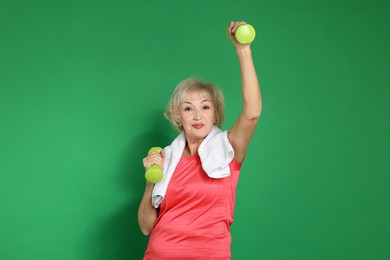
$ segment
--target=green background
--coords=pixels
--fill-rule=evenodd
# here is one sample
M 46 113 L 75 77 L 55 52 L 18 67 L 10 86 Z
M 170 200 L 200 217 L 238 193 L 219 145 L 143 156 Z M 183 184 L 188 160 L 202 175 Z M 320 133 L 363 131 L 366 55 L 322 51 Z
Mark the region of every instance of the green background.
M 75 260 L 141 259 L 148 240 L 138 229 L 136 213 L 144 187 L 142 160 L 150 146 L 166 146 L 177 134 L 162 115 L 170 95 L 177 83 L 187 77 L 197 75 L 220 86 L 225 94 L 227 108 L 224 129 L 230 129 L 241 110 L 239 66 L 234 48 L 226 36 L 226 27 L 231 20 L 245 20 L 257 29 L 257 38 L 251 46 L 263 93 L 263 112 L 243 166 L 237 194 L 232 250 L 233 259 L 325 259 L 390 259 L 389 124 L 389 88 L 390 4 L 385 0 L 279 1 L 136 1 L 114 0 L 22 1 L 0 0 L 0 260 L 40 259 Z

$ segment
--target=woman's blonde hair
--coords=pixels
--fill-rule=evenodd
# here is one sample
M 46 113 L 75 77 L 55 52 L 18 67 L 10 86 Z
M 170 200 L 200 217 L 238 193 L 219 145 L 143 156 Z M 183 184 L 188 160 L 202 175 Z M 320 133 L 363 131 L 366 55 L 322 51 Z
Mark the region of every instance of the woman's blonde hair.
M 224 98 L 222 92 L 214 85 L 210 83 L 205 82 L 198 78 L 194 77 L 189 78 L 184 80 L 177 85 L 168 103 L 166 110 L 164 114 L 167 119 L 171 122 L 173 127 L 182 133 L 184 131 L 183 127 L 180 122 L 179 117 L 179 112 L 180 106 L 186 94 L 193 91 L 198 91 L 202 93 L 206 93 L 210 94 L 215 110 L 215 118 L 216 120 L 215 125 L 220 128 L 224 121 Z

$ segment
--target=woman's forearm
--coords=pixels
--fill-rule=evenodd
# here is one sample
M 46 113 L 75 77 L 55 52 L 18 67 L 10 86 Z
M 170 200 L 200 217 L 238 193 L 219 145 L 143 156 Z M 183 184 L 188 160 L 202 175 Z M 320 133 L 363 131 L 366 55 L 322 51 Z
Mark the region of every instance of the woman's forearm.
M 241 74 L 242 84 L 243 106 L 243 115 L 250 119 L 257 119 L 260 115 L 262 107 L 262 103 L 261 96 L 260 87 L 254 64 L 250 47 L 249 44 L 245 46 L 240 46 L 236 48 L 237 54 L 239 59 Z
M 147 182 L 146 186 L 145 191 L 140 204 L 138 211 L 138 223 L 141 230 L 143 234 L 148 236 L 151 232 L 153 228 L 155 220 L 157 219 L 158 214 L 158 210 L 152 206 L 151 202 L 152 196 L 153 184 Z

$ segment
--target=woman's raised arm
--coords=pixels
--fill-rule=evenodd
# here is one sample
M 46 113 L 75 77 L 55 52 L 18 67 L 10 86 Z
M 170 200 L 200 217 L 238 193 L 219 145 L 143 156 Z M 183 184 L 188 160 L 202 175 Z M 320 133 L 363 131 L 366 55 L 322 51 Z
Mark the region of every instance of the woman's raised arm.
M 253 60 L 251 50 L 250 44 L 246 44 L 244 45 L 237 42 L 234 37 L 235 29 L 240 25 L 246 22 L 231 22 L 229 27 L 228 34 L 236 49 L 240 65 L 242 84 L 242 93 L 243 105 L 241 114 L 229 132 L 228 138 L 235 152 L 234 160 L 237 162 L 241 162 L 244 158 L 251 138 L 253 134 L 262 110 L 262 104 L 260 87 Z

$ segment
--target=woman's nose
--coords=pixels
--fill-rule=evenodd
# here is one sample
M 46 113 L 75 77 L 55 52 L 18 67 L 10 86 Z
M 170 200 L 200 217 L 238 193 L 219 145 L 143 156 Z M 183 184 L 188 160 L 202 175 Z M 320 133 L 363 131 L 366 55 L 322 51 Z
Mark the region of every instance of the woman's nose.
M 195 110 L 194 113 L 194 119 L 197 120 L 201 119 L 202 115 L 201 111 L 199 111 Z

